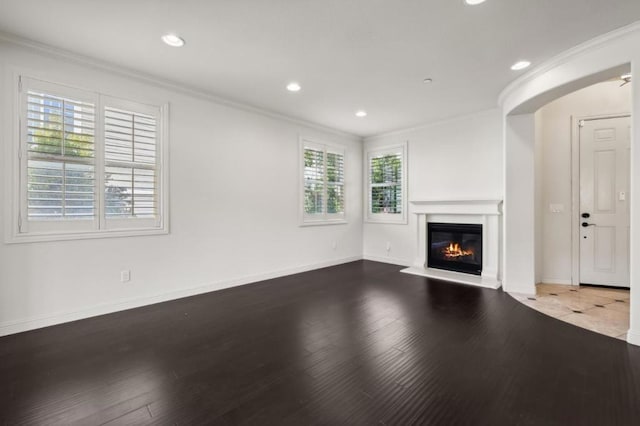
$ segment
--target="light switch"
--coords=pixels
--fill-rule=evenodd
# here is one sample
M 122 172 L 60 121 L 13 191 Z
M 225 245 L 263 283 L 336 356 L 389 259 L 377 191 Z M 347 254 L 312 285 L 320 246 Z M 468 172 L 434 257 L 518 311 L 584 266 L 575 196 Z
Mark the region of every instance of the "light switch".
M 564 212 L 564 204 L 550 204 L 549 207 L 550 212 L 553 213 L 560 213 Z

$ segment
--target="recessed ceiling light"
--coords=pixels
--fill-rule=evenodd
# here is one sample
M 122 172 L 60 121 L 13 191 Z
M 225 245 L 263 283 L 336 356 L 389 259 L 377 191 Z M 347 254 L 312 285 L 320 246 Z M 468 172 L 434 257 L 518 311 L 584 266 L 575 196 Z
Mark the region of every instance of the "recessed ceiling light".
M 425 78 L 423 81 L 424 84 L 431 84 L 433 81 L 433 79 L 431 78 Z
M 363 110 L 360 110 L 355 113 L 356 116 L 362 118 L 367 116 L 367 112 Z
M 182 38 L 174 34 L 166 34 L 161 37 L 161 38 L 164 43 L 172 47 L 180 47 L 184 46 L 185 42 Z
M 465 3 L 469 5 L 477 5 L 482 3 L 486 1 L 487 0 L 465 0 Z
M 532 64 L 528 61 L 520 61 L 512 65 L 511 69 L 515 71 L 524 69 L 530 66 Z
M 290 82 L 286 87 L 288 91 L 293 92 L 297 92 L 301 90 L 301 87 L 299 83 L 295 82 Z

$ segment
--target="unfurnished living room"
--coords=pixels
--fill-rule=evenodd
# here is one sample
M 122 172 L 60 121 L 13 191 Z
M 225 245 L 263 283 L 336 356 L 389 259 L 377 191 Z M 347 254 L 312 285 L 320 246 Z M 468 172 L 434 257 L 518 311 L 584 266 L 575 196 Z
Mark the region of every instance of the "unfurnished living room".
M 138 0 L 0 0 L 0 415 L 0 425 L 343 425 L 638 425 L 640 420 L 640 205 L 640 84 L 640 0 Z

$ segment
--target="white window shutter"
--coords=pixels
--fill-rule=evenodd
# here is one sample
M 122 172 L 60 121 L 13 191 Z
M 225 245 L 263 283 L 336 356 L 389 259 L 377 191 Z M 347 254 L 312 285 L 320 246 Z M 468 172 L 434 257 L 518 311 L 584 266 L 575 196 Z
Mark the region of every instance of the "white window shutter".
M 167 106 L 154 106 L 106 96 L 98 93 L 21 76 L 16 80 L 20 107 L 16 114 L 19 130 L 18 156 L 14 159 L 16 190 L 13 197 L 16 213 L 9 242 L 22 242 L 132 235 L 167 233 L 167 215 L 166 167 L 168 154 L 166 137 L 167 133 Z
M 366 160 L 367 200 L 367 211 L 365 220 L 371 222 L 378 222 L 407 224 L 407 202 L 406 198 L 407 190 L 407 142 L 400 145 L 374 148 L 367 151 Z
M 370 212 L 374 214 L 382 213 L 385 214 L 402 214 L 403 210 L 402 187 L 403 165 L 401 153 L 390 153 L 371 157 L 369 167 L 370 177 L 370 189 L 369 193 L 370 199 Z
M 328 145 L 301 139 L 302 163 L 301 167 L 303 184 L 302 197 L 302 224 L 344 223 L 345 219 L 345 152 L 343 147 Z
M 325 171 L 324 152 L 321 150 L 305 147 L 304 152 L 304 211 L 305 215 L 323 215 L 325 206 Z
M 158 180 L 157 176 L 158 138 L 157 120 L 154 116 L 106 106 L 104 127 L 105 131 L 105 217 L 109 219 L 116 218 L 155 218 L 158 214 Z
M 92 218 L 95 214 L 95 133 L 95 105 L 84 102 L 29 90 L 27 96 L 26 146 L 27 154 L 27 220 L 67 220 Z

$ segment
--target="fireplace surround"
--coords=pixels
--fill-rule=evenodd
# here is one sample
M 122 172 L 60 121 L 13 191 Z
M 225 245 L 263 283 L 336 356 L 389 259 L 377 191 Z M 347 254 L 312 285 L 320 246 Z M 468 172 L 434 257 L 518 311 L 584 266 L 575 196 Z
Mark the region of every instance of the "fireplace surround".
M 417 217 L 416 248 L 417 256 L 412 266 L 401 271 L 403 272 L 453 282 L 495 289 L 501 287 L 501 279 L 499 270 L 500 260 L 500 255 L 502 200 L 412 200 L 410 212 Z M 480 226 L 482 239 L 481 271 L 452 271 L 453 268 L 441 269 L 429 265 L 429 255 L 428 228 L 430 223 L 447 224 L 460 224 Z

